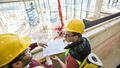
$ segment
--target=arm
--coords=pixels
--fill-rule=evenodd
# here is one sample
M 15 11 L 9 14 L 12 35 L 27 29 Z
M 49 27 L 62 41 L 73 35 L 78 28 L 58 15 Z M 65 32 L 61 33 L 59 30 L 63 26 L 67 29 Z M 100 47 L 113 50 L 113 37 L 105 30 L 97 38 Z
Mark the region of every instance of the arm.
M 36 41 L 35 43 L 33 43 L 29 46 L 30 48 L 30 50 L 32 50 L 38 46 Z
M 46 59 L 46 63 L 45 63 L 48 67 L 49 68 L 54 68 L 53 65 L 53 63 L 49 56 L 47 56 Z
M 66 64 L 63 63 L 59 58 L 60 57 L 55 56 L 55 58 L 53 58 L 53 59 L 58 61 L 60 64 L 62 68 L 66 68 Z
M 44 48 L 48 47 L 47 46 L 47 44 L 46 43 L 42 43 L 37 42 L 33 43 L 29 46 L 31 51 L 38 46 L 40 46 Z

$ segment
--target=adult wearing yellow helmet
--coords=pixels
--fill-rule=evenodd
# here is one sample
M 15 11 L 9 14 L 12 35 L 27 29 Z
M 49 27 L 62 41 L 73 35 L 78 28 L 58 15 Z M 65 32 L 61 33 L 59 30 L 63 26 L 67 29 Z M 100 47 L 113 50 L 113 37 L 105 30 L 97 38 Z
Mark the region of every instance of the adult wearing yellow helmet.
M 31 43 L 31 40 L 30 39 L 26 37 L 27 38 L 23 37 L 25 38 L 19 38 L 17 35 L 13 34 L 1 34 L 0 37 L 0 67 L 1 67 L 9 63 L 17 57 L 17 58 L 21 58 L 16 56 L 23 54 L 21 53 L 25 51 L 26 51 L 26 50 Z M 25 62 L 28 62 L 31 58 L 32 57 L 29 53 L 28 56 L 25 58 L 30 59 Z M 18 63 L 20 63 L 19 61 Z
M 74 32 L 82 34 L 84 33 L 85 26 L 83 22 L 83 20 L 80 20 L 75 19 L 71 20 L 68 24 L 66 24 L 64 28 L 68 31 L 70 32 Z
M 32 56 L 29 49 L 29 45 L 31 44 L 31 39 L 28 37 L 27 36 L 25 37 L 20 38 L 18 35 L 14 34 L 0 34 L 0 68 L 23 68 L 29 64 L 36 65 L 34 66 L 30 66 L 30 65 L 26 68 L 32 68 L 37 66 L 41 66 L 41 64 L 36 61 L 32 59 Z
M 66 56 L 66 60 L 67 64 L 64 64 L 63 61 L 62 63 L 58 57 L 54 58 L 56 60 L 61 64 L 62 68 L 79 68 L 79 64 L 81 61 L 82 63 L 84 59 L 90 54 L 91 50 L 90 45 L 87 39 L 83 37 L 82 36 L 83 32 L 84 33 L 85 26 L 82 20 L 72 19 L 74 20 L 72 20 L 67 24 L 65 26 L 65 31 L 66 29 L 65 36 L 66 37 L 64 37 L 67 42 L 72 42 L 66 46 L 65 49 L 67 49 Z M 77 62 L 78 61 L 80 62 Z

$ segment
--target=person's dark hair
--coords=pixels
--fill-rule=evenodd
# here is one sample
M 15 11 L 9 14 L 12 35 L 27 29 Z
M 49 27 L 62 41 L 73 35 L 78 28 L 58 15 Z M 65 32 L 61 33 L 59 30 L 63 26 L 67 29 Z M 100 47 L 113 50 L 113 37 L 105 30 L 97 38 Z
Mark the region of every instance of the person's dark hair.
M 82 37 L 82 34 L 74 32 L 72 32 L 74 36 L 77 35 L 78 37 Z
M 8 64 L 8 68 L 14 68 L 12 67 L 13 65 L 13 64 L 19 61 L 23 62 L 25 67 L 26 66 L 31 62 L 32 57 L 28 60 L 22 59 L 25 57 L 25 53 L 26 49 L 24 52 L 18 55 L 18 57 L 17 57 Z
M 17 56 L 16 58 L 6 65 L 0 68 L 13 68 L 13 64 L 18 61 L 22 61 L 20 59 L 19 60 Z
M 13 68 L 13 66 L 12 66 L 15 62 L 20 61 L 22 60 L 18 57 L 15 58 L 15 59 L 11 61 L 8 65 L 8 68 Z

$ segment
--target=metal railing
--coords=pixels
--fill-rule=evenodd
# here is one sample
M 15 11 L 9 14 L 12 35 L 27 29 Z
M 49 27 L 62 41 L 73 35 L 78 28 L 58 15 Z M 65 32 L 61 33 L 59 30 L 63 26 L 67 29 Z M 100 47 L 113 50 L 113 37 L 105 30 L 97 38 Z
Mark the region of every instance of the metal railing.
M 101 23 L 109 20 L 120 16 L 120 12 L 119 12 L 115 14 L 113 14 L 109 16 L 104 17 L 93 21 L 88 21 L 90 20 L 83 19 L 85 26 L 85 28 L 89 28 L 90 27 Z

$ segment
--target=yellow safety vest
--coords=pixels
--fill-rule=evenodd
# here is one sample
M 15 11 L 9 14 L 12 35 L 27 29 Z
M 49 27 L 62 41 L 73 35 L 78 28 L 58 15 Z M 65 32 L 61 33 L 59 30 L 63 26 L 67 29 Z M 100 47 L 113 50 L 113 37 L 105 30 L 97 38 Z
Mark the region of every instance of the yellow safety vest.
M 79 68 L 96 68 L 104 66 L 103 65 L 99 58 L 93 53 L 90 53 L 88 56 L 88 58 L 87 56 L 83 62 L 81 62 L 77 60 L 76 60 L 79 65 Z M 66 57 L 69 52 L 69 49 L 67 49 L 66 53 L 65 51 L 65 55 Z
M 89 57 L 86 57 L 84 61 L 79 65 L 79 68 L 98 68 L 103 66 L 102 62 L 101 61 L 94 53 L 91 53 L 87 56 Z

